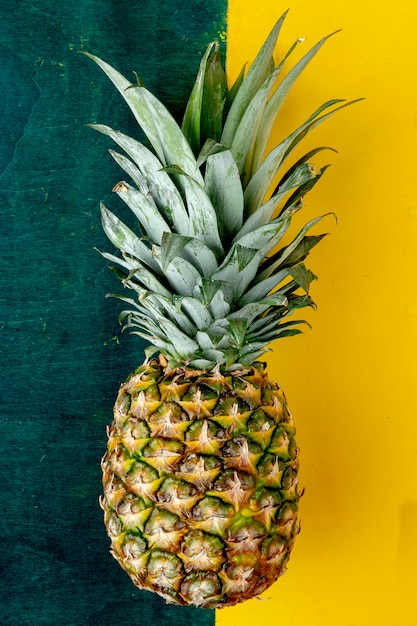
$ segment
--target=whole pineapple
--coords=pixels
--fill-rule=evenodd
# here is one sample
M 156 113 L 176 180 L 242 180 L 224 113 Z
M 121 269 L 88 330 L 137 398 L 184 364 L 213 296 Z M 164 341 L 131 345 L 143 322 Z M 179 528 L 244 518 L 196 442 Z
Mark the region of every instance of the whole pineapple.
M 113 555 L 138 587 L 158 593 L 171 603 L 209 608 L 227 607 L 261 594 L 284 572 L 298 531 L 298 456 L 294 423 L 279 385 L 269 380 L 260 358 L 273 340 L 298 333 L 302 320 L 290 318 L 296 309 L 314 305 L 307 291 L 315 276 L 302 262 L 324 235 L 306 234 L 324 215 L 311 220 L 284 246 L 281 242 L 306 193 L 318 182 L 326 168 L 317 171 L 309 161 L 321 147 L 286 165 L 304 135 L 346 104 L 336 99 L 323 104 L 302 125 L 267 153 L 267 144 L 276 115 L 291 86 L 327 38 L 320 41 L 284 75 L 283 66 L 298 40 L 277 66 L 272 56 L 285 13 L 274 27 L 246 75 L 244 70 L 229 90 L 216 42 L 206 49 L 180 128 L 167 110 L 138 80 L 135 86 L 101 59 L 88 54 L 106 73 L 127 102 L 149 142 L 148 146 L 106 126 L 92 125 L 117 143 L 124 153 L 110 152 L 132 182 L 121 181 L 113 188 L 138 218 L 138 235 L 102 205 L 103 230 L 122 255 L 102 253 L 133 297 L 114 293 L 128 306 L 119 316 L 124 325 L 151 343 L 146 360 L 120 388 L 114 411 L 114 420 L 108 431 L 108 449 L 102 463 L 104 491 L 102 503 Z

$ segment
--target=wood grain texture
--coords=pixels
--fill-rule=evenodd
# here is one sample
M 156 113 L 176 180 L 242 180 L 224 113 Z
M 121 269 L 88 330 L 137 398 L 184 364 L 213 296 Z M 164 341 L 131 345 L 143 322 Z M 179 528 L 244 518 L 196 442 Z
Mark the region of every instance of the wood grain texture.
M 144 624 L 208 625 L 214 622 L 214 612 L 170 607 L 155 595 L 137 590 L 108 553 L 108 544 L 98 503 L 101 486 L 100 458 L 105 448 L 105 426 L 110 420 L 113 401 L 120 382 L 143 360 L 143 345 L 136 338 L 120 335 L 117 303 L 103 296 L 117 285 L 94 247 L 112 250 L 100 229 L 98 202 L 103 199 L 111 208 L 119 202 L 109 192 L 121 175 L 107 153 L 106 141 L 84 126 L 89 122 L 101 122 L 135 133 L 128 111 L 98 69 L 77 50 L 84 49 L 100 55 L 128 75 L 135 69 L 154 92 L 169 104 L 177 116 L 182 110 L 205 45 L 225 29 L 226 0 L 169 0 L 75 0 L 69 3 L 40 0 L 14 3 L 0 0 L 0 79 L 1 95 L 0 136 L 2 144 L 0 155 L 1 344 L 0 467 L 1 529 L 0 622 L 3 626 L 84 625 Z

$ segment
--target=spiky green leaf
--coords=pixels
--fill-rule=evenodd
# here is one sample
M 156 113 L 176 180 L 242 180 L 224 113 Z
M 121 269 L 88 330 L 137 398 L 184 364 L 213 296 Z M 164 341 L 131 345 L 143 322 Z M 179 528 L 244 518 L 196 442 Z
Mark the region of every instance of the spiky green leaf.
M 223 282 L 222 290 L 226 299 L 230 304 L 239 299 L 255 276 L 261 259 L 260 251 L 256 249 L 247 248 L 239 244 L 234 244 L 224 262 L 212 276 L 213 280 L 219 280 Z
M 307 293 L 309 292 L 309 288 L 312 281 L 316 278 L 314 274 L 309 270 L 306 267 L 303 263 L 299 263 L 291 268 L 290 266 L 289 273 L 291 276 L 300 287 Z
M 174 183 L 168 174 L 161 169 L 161 162 L 151 151 L 138 141 L 118 131 L 116 131 L 107 126 L 95 124 L 90 127 L 110 137 L 116 144 L 120 146 L 138 167 L 150 192 L 152 198 L 158 207 L 161 213 L 174 227 L 177 232 L 184 234 L 188 233 L 188 216 L 180 194 Z
M 304 55 L 292 69 L 288 72 L 284 78 L 279 84 L 265 107 L 264 113 L 260 121 L 259 130 L 256 139 L 256 144 L 253 156 L 253 167 L 251 172 L 256 171 L 262 161 L 275 119 L 290 90 L 303 71 L 327 40 L 335 33 L 333 33 L 323 38 Z M 289 50 L 292 51 L 294 46 Z
M 278 268 L 282 269 L 289 266 L 294 265 L 305 258 L 311 248 L 318 243 L 325 235 L 319 235 L 308 240 L 304 239 L 307 232 L 324 218 L 335 214 L 329 213 L 310 220 L 299 232 L 292 242 L 280 250 L 263 264 L 261 268 L 262 271 L 258 274 L 257 281 L 260 281 L 269 276 Z
M 211 42 L 208 46 L 201 60 L 197 75 L 186 109 L 183 119 L 181 129 L 185 137 L 196 155 L 200 149 L 201 143 L 200 139 L 202 106 L 204 85 L 207 66 L 207 61 L 215 43 Z
M 196 282 L 200 279 L 200 275 L 197 269 L 187 260 L 179 256 L 175 256 L 169 260 L 167 264 L 167 260 L 162 258 L 161 248 L 157 246 L 153 246 L 153 255 L 162 268 L 164 263 L 166 265 L 164 273 L 172 289 L 173 293 L 183 296 L 188 296 L 193 294 Z
M 219 259 L 224 253 L 223 247 L 219 233 L 216 213 L 212 203 L 203 186 L 181 169 L 175 166 L 168 166 L 165 170 L 177 176 L 180 185 L 182 186 L 185 197 L 189 215 L 189 230 L 186 234 L 196 238 L 201 241 L 212 250 Z
M 122 251 L 133 256 L 137 259 L 153 269 L 158 270 L 150 248 L 126 225 L 103 204 L 100 204 L 103 230 L 113 245 Z
M 144 232 L 150 240 L 154 243 L 160 244 L 162 237 L 165 232 L 170 232 L 170 228 L 157 209 L 154 203 L 148 199 L 145 195 L 124 181 L 121 181 L 112 189 L 128 206 L 137 218 Z
M 201 145 L 208 139 L 213 139 L 216 141 L 220 141 L 223 125 L 223 115 L 226 97 L 228 92 L 226 74 L 221 61 L 220 47 L 217 41 L 213 53 L 208 59 L 204 81 L 204 86 L 202 106 L 201 133 Z
M 165 106 L 152 94 L 148 90 L 141 86 L 132 85 L 124 76 L 103 60 L 89 53 L 84 53 L 102 69 L 118 90 L 128 105 L 159 158 L 164 165 L 175 163 L 191 176 L 202 183 L 202 178 L 197 166 L 193 153 L 180 128 Z
M 331 100 L 322 105 L 299 127 L 271 151 L 258 168 L 251 179 L 244 192 L 245 202 L 245 209 L 248 215 L 252 214 L 264 200 L 268 190 L 272 184 L 282 164 L 292 151 L 305 135 L 332 115 L 338 111 L 354 103 L 355 101 L 348 102 L 334 108 L 328 113 L 321 115 L 324 110 L 333 106 L 341 102 L 341 100 Z
M 169 319 L 160 318 L 158 321 L 159 326 L 163 331 L 168 340 L 174 347 L 176 353 L 183 359 L 189 359 L 199 352 L 199 344 L 188 336 L 173 323 Z
M 244 208 L 243 191 L 238 169 L 237 165 L 230 150 L 225 150 L 211 155 L 207 158 L 205 176 L 205 190 L 216 212 L 219 228 L 220 235 L 222 240 L 230 240 L 241 227 L 243 222 L 243 212 Z
M 228 113 L 222 134 L 221 143 L 229 147 L 232 145 L 235 136 L 236 130 L 249 104 L 266 78 L 272 72 L 271 61 L 279 33 L 287 12 L 285 12 L 277 22 L 258 53 L 247 74 L 242 81 Z
M 235 131 L 231 145 L 231 150 L 237 164 L 242 180 L 245 180 L 247 175 L 250 174 L 252 166 L 252 159 L 257 132 L 262 119 L 267 100 L 274 86 L 279 69 L 275 69 L 267 78 L 249 103 Z
M 213 321 L 213 319 L 209 312 L 207 307 L 200 301 L 198 299 L 190 297 L 181 298 L 181 307 L 187 315 L 192 321 L 199 330 L 204 330 L 208 328 Z
M 243 295 L 238 302 L 239 307 L 250 303 L 257 302 L 268 294 L 285 280 L 289 276 L 288 268 L 272 273 L 269 277 L 257 282 L 247 291 Z

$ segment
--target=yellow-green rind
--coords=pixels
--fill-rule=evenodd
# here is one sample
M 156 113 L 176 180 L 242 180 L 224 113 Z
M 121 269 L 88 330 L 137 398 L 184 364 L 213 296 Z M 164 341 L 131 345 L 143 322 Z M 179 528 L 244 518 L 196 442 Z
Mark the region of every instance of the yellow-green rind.
M 141 366 L 122 386 L 115 405 L 114 420 L 109 430 L 108 450 L 103 460 L 103 472 L 105 524 L 111 541 L 112 553 L 137 586 L 157 593 L 171 603 L 209 608 L 230 606 L 261 594 L 284 572 L 299 528 L 297 522 L 298 499 L 298 449 L 296 445 L 294 424 L 281 388 L 269 379 L 262 364 L 224 375 L 218 370 L 207 372 L 180 369 L 168 371 L 162 358 Z

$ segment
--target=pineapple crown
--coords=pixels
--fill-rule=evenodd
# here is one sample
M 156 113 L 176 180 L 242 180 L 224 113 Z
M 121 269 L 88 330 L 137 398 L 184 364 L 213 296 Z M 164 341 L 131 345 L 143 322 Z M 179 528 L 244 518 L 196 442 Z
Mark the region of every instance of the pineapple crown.
M 326 216 L 313 218 L 284 246 L 282 241 L 307 192 L 313 188 L 328 167 L 316 169 L 309 160 L 325 147 L 315 148 L 288 166 L 290 155 L 309 131 L 352 102 L 331 99 L 315 110 L 305 122 L 268 152 L 267 145 L 277 115 L 292 85 L 329 37 L 324 37 L 284 74 L 284 64 L 301 40 L 295 42 L 276 66 L 273 55 L 286 12 L 277 22 L 247 72 L 244 67 L 233 85 L 229 89 L 217 42 L 211 43 L 205 52 L 180 127 L 161 102 L 144 87 L 140 80 L 134 85 L 108 64 L 96 56 L 84 53 L 99 65 L 124 98 L 149 142 L 148 146 L 108 126 L 93 124 L 92 128 L 108 136 L 123 150 L 123 154 L 110 149 L 111 155 L 134 183 L 120 182 L 112 190 L 126 203 L 138 220 L 140 233 L 136 234 L 105 206 L 101 205 L 103 228 L 110 241 L 120 250 L 121 256 L 101 252 L 125 287 L 133 291 L 134 297 L 112 293 L 128 306 L 120 315 L 120 323 L 153 344 L 146 351 L 148 357 L 158 352 L 165 356 L 170 367 L 239 369 L 252 363 L 267 351 L 267 345 L 278 338 L 298 334 L 304 321 L 290 317 L 297 309 L 314 306 L 309 293 L 309 285 L 316 277 L 303 263 L 310 251 L 325 235 L 306 234 Z

